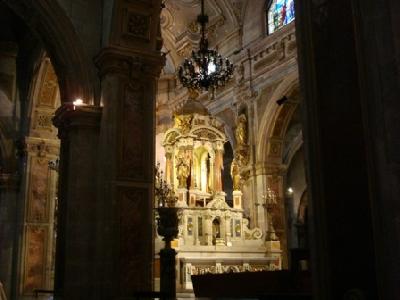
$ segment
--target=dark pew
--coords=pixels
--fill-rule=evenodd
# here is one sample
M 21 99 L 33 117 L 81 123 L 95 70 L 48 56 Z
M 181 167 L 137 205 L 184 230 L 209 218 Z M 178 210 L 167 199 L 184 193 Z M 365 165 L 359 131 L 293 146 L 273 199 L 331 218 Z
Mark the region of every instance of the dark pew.
M 219 298 L 245 298 L 268 299 L 280 300 L 293 299 L 312 299 L 311 294 L 311 278 L 310 273 L 305 271 L 301 272 L 283 271 L 264 271 L 260 272 L 248 272 L 238 273 L 216 274 L 193 275 L 192 280 L 194 291 L 196 297 Z

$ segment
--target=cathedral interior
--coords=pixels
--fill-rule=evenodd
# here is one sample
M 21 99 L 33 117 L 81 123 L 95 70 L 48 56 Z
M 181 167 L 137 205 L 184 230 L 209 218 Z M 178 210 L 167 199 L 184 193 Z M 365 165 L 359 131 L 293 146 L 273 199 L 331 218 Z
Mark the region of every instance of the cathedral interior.
M 211 297 L 227 297 L 245 289 L 242 298 L 279 299 L 400 299 L 400 130 L 400 2 L 396 0 L 191 0 L 0 0 L 0 300 L 61 299 L 133 299 L 141 293 L 162 291 L 164 278 L 171 277 L 178 298 L 195 297 L 194 279 L 211 277 L 211 281 L 200 287 L 199 295 L 212 295 L 213 286 L 229 286 Z M 164 207 L 176 212 L 176 232 L 166 234 L 159 230 Z M 173 249 L 173 275 L 164 272 L 163 247 Z M 243 275 L 243 281 L 237 285 L 229 278 Z M 252 282 L 253 274 L 267 274 Z M 193 68 L 192 60 L 201 63 Z

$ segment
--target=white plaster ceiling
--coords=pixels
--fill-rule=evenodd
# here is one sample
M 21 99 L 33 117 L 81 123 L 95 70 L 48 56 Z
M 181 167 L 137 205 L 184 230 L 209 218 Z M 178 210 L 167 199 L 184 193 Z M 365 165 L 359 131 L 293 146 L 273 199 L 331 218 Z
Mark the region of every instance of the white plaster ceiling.
M 200 37 L 198 24 L 196 20 L 201 11 L 200 0 L 165 0 L 165 7 L 162 12 L 161 19 L 162 36 L 164 41 L 164 46 L 163 51 L 168 52 L 167 59 L 167 64 L 164 73 L 173 73 L 182 60 L 190 54 L 192 49 L 197 49 L 198 44 Z M 211 47 L 217 46 L 228 36 L 239 29 L 245 5 L 248 0 L 205 0 L 205 11 L 209 18 L 208 28 L 209 36 L 209 42 Z

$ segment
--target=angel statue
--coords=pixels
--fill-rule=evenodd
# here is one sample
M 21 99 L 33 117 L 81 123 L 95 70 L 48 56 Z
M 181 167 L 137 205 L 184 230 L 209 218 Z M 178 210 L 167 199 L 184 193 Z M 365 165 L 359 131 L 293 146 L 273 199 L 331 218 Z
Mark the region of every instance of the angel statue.
M 235 131 L 235 135 L 238 147 L 239 146 L 243 146 L 247 144 L 247 119 L 245 115 L 246 114 L 242 114 L 238 116 L 238 123 Z

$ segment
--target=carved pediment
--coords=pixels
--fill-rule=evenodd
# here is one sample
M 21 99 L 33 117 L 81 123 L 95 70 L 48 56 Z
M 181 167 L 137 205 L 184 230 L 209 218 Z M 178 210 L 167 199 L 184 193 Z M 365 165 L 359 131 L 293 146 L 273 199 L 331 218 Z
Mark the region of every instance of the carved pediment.
M 221 132 L 218 131 L 212 127 L 208 126 L 199 126 L 193 129 L 192 129 L 191 133 L 193 136 L 197 136 L 200 139 L 205 139 L 213 141 L 217 140 L 221 140 L 225 141 L 225 135 Z
M 171 129 L 166 132 L 165 137 L 163 144 L 172 144 L 176 141 L 179 136 L 181 136 L 180 132 L 176 129 Z
M 207 204 L 207 208 L 218 209 L 230 209 L 229 205 L 225 202 L 226 201 L 222 198 L 217 197 L 217 198 L 214 199 Z

